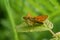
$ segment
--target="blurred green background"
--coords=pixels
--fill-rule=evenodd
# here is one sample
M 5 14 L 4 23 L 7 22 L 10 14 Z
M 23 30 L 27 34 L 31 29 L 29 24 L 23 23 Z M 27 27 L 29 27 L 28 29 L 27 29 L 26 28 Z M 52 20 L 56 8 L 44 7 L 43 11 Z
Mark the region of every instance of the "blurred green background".
M 42 15 L 40 14 L 44 15 L 48 15 L 49 16 L 49 20 L 53 23 L 54 27 L 53 30 L 55 33 L 60 31 L 60 0 L 0 0 L 0 40 L 18 40 L 18 39 L 21 40 L 50 40 L 48 39 L 52 38 L 52 34 L 48 31 L 38 32 L 16 32 L 16 27 L 15 29 L 16 26 L 21 24 L 23 21 L 23 16 L 26 16 L 28 13 L 29 11 L 32 16 Z M 18 36 L 16 39 L 15 38 L 15 36 Z M 19 29 L 19 31 L 20 31 L 20 30 Z M 18 34 L 19 35 L 17 35 L 17 34 Z

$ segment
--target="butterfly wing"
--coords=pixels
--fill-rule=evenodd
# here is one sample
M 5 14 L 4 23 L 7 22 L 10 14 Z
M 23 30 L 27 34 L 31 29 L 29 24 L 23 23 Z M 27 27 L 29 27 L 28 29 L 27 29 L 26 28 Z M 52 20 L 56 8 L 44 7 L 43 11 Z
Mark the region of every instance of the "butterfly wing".
M 35 20 L 38 22 L 42 22 L 46 20 L 48 16 L 46 15 L 43 15 L 35 17 Z

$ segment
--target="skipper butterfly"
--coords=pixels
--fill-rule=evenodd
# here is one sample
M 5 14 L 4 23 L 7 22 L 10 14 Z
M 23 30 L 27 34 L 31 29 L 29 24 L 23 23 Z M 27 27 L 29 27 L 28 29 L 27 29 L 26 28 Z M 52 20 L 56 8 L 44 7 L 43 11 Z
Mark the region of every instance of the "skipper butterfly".
M 36 23 L 42 23 L 49 17 L 46 15 L 44 15 L 33 17 L 29 14 L 27 16 L 23 17 L 26 21 L 28 24 L 32 24 L 32 25 Z

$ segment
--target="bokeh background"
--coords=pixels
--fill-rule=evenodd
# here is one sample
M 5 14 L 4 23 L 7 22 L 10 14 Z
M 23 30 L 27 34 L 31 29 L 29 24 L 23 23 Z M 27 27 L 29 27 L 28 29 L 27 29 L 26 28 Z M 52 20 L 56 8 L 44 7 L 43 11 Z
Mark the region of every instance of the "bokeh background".
M 16 40 L 15 38 L 15 34 L 18 34 L 18 38 L 16 39 L 18 40 L 18 39 L 21 40 L 50 40 L 48 39 L 52 38 L 52 34 L 48 31 L 36 32 L 14 32 L 15 29 L 16 31 L 16 26 L 21 24 L 23 21 L 23 16 L 25 16 L 29 13 L 28 12 L 33 16 L 42 15 L 40 14 L 44 15 L 48 15 L 49 16 L 49 20 L 53 23 L 54 26 L 52 30 L 55 32 L 55 33 L 60 31 L 60 0 L 0 0 L 0 40 Z M 19 31 L 20 31 L 20 30 L 19 29 Z

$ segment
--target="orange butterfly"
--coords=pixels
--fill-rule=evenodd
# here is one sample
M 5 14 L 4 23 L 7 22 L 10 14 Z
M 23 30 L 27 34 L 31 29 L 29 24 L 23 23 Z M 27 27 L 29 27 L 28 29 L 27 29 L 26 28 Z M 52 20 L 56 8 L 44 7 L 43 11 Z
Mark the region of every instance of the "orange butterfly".
M 38 23 L 42 23 L 49 17 L 46 15 L 44 15 L 33 17 L 29 14 L 27 16 L 23 17 L 28 23 L 34 25 L 32 24 Z

